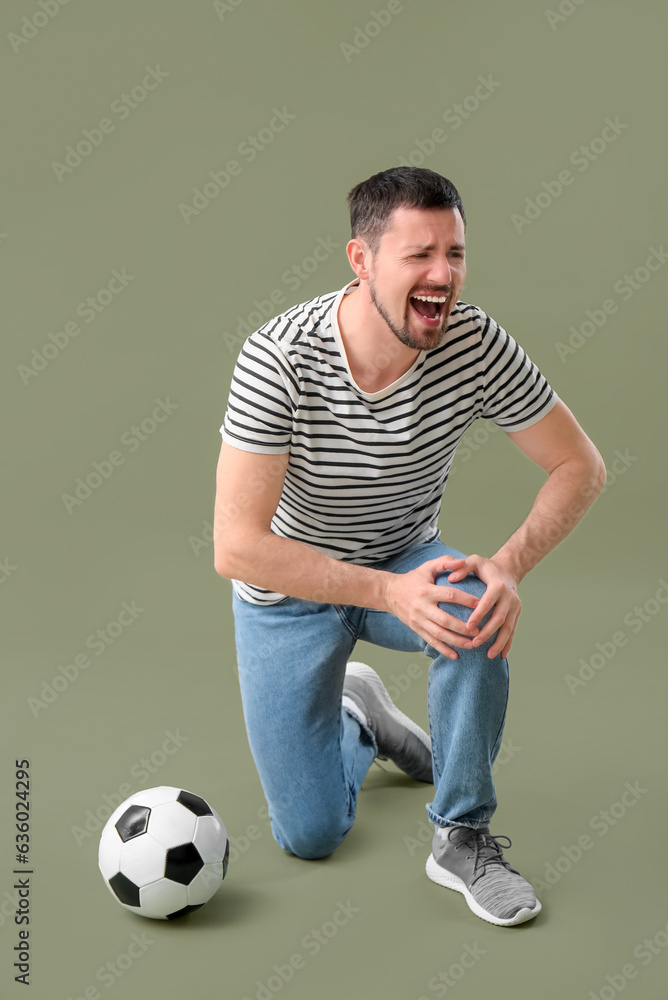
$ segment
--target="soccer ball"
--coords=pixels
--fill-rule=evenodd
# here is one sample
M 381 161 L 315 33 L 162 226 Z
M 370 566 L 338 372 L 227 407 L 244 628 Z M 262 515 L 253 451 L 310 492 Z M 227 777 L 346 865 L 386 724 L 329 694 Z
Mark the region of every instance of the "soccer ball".
M 101 834 L 98 862 L 105 883 L 116 900 L 129 910 L 145 917 L 171 920 L 200 908 L 212 897 L 224 879 L 228 865 L 230 845 L 224 822 L 204 799 L 188 791 L 169 786 L 160 786 L 135 793 L 123 802 L 110 816 Z

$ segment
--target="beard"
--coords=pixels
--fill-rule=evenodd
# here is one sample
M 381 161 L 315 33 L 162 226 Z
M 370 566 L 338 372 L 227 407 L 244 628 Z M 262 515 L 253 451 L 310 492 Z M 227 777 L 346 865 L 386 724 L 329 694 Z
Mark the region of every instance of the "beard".
M 419 350 L 431 350 L 443 346 L 447 338 L 447 320 L 449 316 L 448 302 L 444 303 L 440 325 L 435 328 L 424 328 L 420 334 L 414 333 L 410 327 L 410 315 L 414 310 L 408 300 L 404 316 L 404 323 L 400 326 L 394 321 L 378 297 L 373 277 L 369 276 L 368 283 L 369 295 L 372 302 L 379 314 L 399 341 L 409 348 Z M 450 295 L 451 289 L 447 292 L 435 292 L 434 294 L 445 294 Z M 416 315 L 415 322 L 419 322 Z

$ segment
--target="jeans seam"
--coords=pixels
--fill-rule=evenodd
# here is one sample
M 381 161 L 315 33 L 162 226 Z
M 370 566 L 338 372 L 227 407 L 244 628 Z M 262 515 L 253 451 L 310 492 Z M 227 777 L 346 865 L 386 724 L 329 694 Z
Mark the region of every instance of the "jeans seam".
M 433 658 L 428 672 L 427 693 L 427 699 L 428 717 L 430 730 L 430 734 L 435 731 L 432 722 L 432 713 L 431 708 L 433 699 L 430 698 L 430 691 L 432 684 L 432 676 Z M 433 765 L 440 783 L 443 772 L 440 759 L 440 747 L 436 746 L 432 739 L 432 757 Z
M 355 719 L 363 733 L 368 737 L 370 744 L 374 750 L 375 756 L 378 756 L 378 747 L 375 735 L 368 724 L 363 723 L 356 713 L 347 707 L 342 706 L 342 710 Z M 355 760 L 360 748 L 359 744 L 355 752 Z
M 509 667 L 506 657 L 506 664 L 507 677 L 506 686 L 506 697 L 503 715 L 493 746 L 491 756 L 492 761 L 494 761 L 499 751 L 506 720 L 509 698 Z
M 334 604 L 333 606 L 342 622 L 352 637 L 356 642 L 359 637 L 359 631 L 357 634 L 348 619 L 341 605 Z

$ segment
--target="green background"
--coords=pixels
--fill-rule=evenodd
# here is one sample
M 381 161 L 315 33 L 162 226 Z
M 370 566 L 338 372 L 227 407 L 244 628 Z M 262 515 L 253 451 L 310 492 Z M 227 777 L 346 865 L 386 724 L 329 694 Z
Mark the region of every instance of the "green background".
M 309 998 L 527 997 L 560 1000 L 596 995 L 663 1000 L 668 972 L 665 836 L 666 579 L 664 424 L 665 273 L 640 271 L 635 290 L 626 281 L 668 237 L 665 209 L 665 5 L 655 0 L 544 4 L 522 0 L 499 4 L 404 0 L 402 5 L 245 0 L 231 4 L 73 1 L 46 17 L 38 4 L 11 1 L 2 9 L 3 175 L 0 218 L 4 313 L 2 546 L 3 679 L 0 773 L 0 993 L 22 995 L 13 978 L 14 758 L 30 758 L 32 775 L 32 997 L 67 1000 L 95 987 L 102 997 L 255 997 L 279 968 L 301 953 L 303 965 L 275 996 Z M 355 183 L 410 156 L 456 182 L 468 214 L 468 276 L 461 298 L 482 306 L 523 345 L 596 444 L 610 469 L 606 489 L 575 531 L 525 578 L 519 591 L 524 607 L 510 660 L 511 700 L 496 782 L 499 804 L 492 831 L 512 837 L 508 860 L 542 888 L 540 917 L 518 928 L 496 928 L 473 916 L 461 896 L 435 886 L 424 875 L 427 790 L 388 765 L 372 767 L 360 795 L 357 822 L 344 844 L 326 861 L 306 862 L 284 854 L 272 839 L 243 723 L 236 673 L 230 582 L 215 574 L 211 539 L 216 465 L 231 373 L 240 346 L 237 325 L 279 290 L 285 297 L 267 316 L 349 282 L 347 192 Z M 181 785 L 211 800 L 238 848 L 223 888 L 206 907 L 179 924 L 144 921 L 113 903 L 96 868 L 98 832 L 74 835 L 123 786 Z M 444 541 L 467 552 L 494 553 L 524 518 L 545 476 L 494 426 L 482 421 L 467 432 L 440 516 Z M 400 691 L 399 706 L 425 725 L 427 657 L 417 656 L 409 683 L 407 655 L 360 644 L 354 651 Z M 132 600 L 143 610 L 50 704 L 34 707 L 54 678 Z M 179 207 L 235 157 L 242 170 L 188 223 Z M 76 308 L 124 267 L 132 279 L 88 324 Z M 124 460 L 70 512 L 63 497 L 116 450 Z M 100 981 L 97 971 L 127 952 L 132 934 L 146 932 L 151 944 L 118 979 Z M 268 125 L 278 107 L 295 116 L 251 161 L 238 147 Z M 114 126 L 75 168 L 53 168 L 104 117 Z M 512 222 L 565 169 L 574 179 L 524 226 Z M 347 903 L 358 911 L 316 952 L 303 941 Z M 140 84 L 150 66 L 168 75 L 122 118 L 114 102 Z M 609 298 L 619 307 L 565 356 L 558 348 Z M 296 284 L 284 276 L 311 256 L 321 237 L 339 248 Z M 81 330 L 37 372 L 36 354 L 77 318 Z M 170 400 L 174 411 L 131 446 L 127 432 L 152 416 L 158 400 Z M 482 956 L 451 987 L 433 980 L 442 972 L 459 976 L 466 945 Z M 570 691 L 566 680 L 594 657 L 591 679 Z M 474 109 L 478 76 L 495 80 L 495 90 Z M 627 126 L 601 150 L 606 117 Z M 596 154 L 585 170 L 569 158 L 583 144 Z M 184 739 L 178 753 L 160 754 L 168 730 Z M 632 805 L 619 805 L 627 782 L 641 789 Z M 592 845 L 578 858 L 573 846 L 587 834 Z M 139 761 L 160 761 L 142 781 Z M 636 951 L 647 937 L 657 952 Z M 437 127 L 447 138 L 428 145 Z

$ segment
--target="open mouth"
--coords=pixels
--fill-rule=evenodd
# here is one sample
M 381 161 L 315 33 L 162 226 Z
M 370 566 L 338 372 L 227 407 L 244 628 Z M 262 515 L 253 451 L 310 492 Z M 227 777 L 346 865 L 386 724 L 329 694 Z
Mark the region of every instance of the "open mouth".
M 429 326 L 434 327 L 439 326 L 446 303 L 446 296 L 410 296 L 410 303 L 413 310 L 418 316 L 422 322 Z

